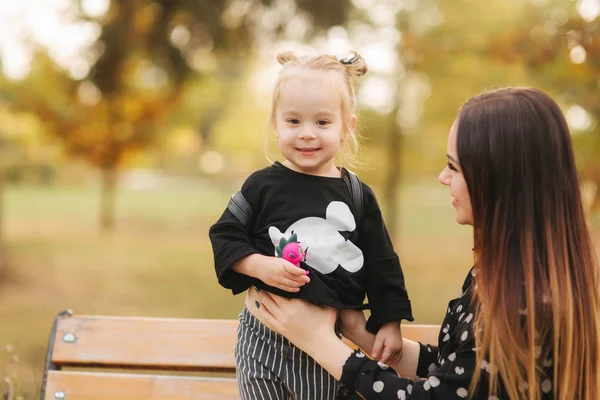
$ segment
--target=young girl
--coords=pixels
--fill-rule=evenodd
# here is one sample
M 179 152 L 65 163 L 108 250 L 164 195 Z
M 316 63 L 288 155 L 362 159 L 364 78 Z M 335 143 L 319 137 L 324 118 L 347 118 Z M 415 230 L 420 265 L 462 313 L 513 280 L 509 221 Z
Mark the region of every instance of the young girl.
M 377 336 L 374 356 L 382 362 L 400 359 L 402 347 L 400 320 L 413 320 L 402 271 L 373 192 L 361 182 L 363 197 L 362 210 L 355 209 L 353 196 L 342 177 L 349 171 L 335 166 L 334 157 L 347 155 L 348 148 L 356 145 L 355 91 L 352 78 L 366 73 L 367 65 L 356 51 L 341 61 L 332 56 L 298 57 L 289 52 L 277 56 L 283 68 L 276 82 L 270 118 L 284 160 L 252 174 L 242 186 L 241 193 L 252 210 L 252 217 L 246 225 L 228 209 L 210 230 L 217 274 L 220 284 L 237 294 L 247 290 L 245 306 L 239 317 L 238 339 L 235 350 L 238 382 L 242 399 L 334 399 L 337 389 L 336 380 L 309 356 L 264 325 L 255 305 L 260 289 L 283 296 L 300 298 L 339 309 L 362 309 L 365 293 L 370 301 L 371 315 L 365 328 Z

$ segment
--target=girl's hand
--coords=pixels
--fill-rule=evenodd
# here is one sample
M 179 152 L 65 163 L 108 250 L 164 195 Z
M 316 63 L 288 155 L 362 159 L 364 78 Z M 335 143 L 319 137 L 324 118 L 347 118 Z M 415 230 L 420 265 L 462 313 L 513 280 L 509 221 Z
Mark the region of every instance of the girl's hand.
M 298 267 L 281 258 L 252 254 L 236 262 L 233 267 L 234 271 L 256 278 L 268 285 L 288 292 L 298 292 L 302 286 L 309 282 L 308 271 Z
M 311 355 L 312 346 L 319 343 L 329 335 L 335 340 L 339 341 L 335 335 L 334 326 L 337 316 L 337 310 L 330 307 L 321 307 L 300 299 L 289 299 L 269 293 L 263 290 L 258 293 L 258 311 L 261 315 L 263 320 L 270 328 L 284 336 L 298 347 Z
M 288 261 L 281 258 L 273 257 L 265 257 L 261 267 L 257 271 L 258 275 L 257 278 L 267 285 L 289 292 L 298 292 L 300 288 L 310 281 L 310 279 L 307 275 L 308 271 L 296 266 Z
M 382 326 L 376 335 L 373 350 L 371 354 L 373 358 L 377 359 L 384 364 L 391 363 L 397 363 L 402 357 L 403 341 L 400 324 L 400 321 L 396 321 L 392 322 L 388 322 Z

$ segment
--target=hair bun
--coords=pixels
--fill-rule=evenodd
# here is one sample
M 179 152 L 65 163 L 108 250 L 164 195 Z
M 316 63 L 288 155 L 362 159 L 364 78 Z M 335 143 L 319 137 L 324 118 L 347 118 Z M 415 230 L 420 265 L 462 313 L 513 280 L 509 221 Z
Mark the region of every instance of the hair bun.
M 284 51 L 286 52 L 282 52 L 277 55 L 277 61 L 282 65 L 286 64 L 288 62 L 293 61 L 297 59 L 296 55 L 291 51 Z
M 348 71 L 351 76 L 361 76 L 367 73 L 368 69 L 366 62 L 360 54 L 356 51 L 352 50 L 348 55 L 338 60 L 344 65 Z

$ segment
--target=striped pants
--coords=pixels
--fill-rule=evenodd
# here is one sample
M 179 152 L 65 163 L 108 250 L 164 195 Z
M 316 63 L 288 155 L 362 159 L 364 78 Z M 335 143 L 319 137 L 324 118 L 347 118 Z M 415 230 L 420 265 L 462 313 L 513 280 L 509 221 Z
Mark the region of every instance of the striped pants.
M 238 317 L 239 323 L 237 339 L 235 351 L 237 379 L 241 400 L 334 400 L 337 387 L 337 381 L 308 355 L 293 345 L 284 337 L 271 330 L 255 318 L 245 307 Z

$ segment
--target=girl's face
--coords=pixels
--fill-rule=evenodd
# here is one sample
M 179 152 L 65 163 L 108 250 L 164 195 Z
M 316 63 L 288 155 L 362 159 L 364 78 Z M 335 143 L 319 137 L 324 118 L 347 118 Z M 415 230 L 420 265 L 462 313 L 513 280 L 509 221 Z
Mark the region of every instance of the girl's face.
M 473 217 L 469 193 L 459 162 L 457 152 L 457 138 L 458 120 L 456 120 L 452 126 L 448 137 L 447 152 L 448 163 L 439 176 L 439 181 L 450 188 L 450 193 L 453 198 L 453 205 L 455 209 L 456 216 L 456 220 L 459 224 L 466 225 L 473 225 Z
M 292 70 L 293 75 L 285 80 L 281 86 L 275 116 L 275 131 L 277 135 L 279 148 L 286 160 L 284 165 L 299 172 L 315 175 L 328 176 L 339 176 L 339 172 L 334 164 L 334 158 L 345 136 L 340 95 L 334 85 L 344 83 L 333 80 L 342 78 L 324 71 L 301 69 Z M 354 129 L 356 119 L 353 115 L 350 129 Z

